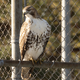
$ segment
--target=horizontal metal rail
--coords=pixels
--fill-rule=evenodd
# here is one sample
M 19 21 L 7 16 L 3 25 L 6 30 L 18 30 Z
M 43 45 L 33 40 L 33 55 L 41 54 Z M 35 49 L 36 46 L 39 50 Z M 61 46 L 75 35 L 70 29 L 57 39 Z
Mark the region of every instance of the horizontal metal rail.
M 72 62 L 59 62 L 51 61 L 53 62 L 49 61 L 45 61 L 41 64 L 35 64 L 33 65 L 31 61 L 23 61 L 9 60 L 0 60 L 0 67 L 3 66 L 12 66 L 19 67 L 17 66 L 24 67 L 32 67 L 45 68 L 60 68 L 73 69 L 80 69 L 80 63 Z

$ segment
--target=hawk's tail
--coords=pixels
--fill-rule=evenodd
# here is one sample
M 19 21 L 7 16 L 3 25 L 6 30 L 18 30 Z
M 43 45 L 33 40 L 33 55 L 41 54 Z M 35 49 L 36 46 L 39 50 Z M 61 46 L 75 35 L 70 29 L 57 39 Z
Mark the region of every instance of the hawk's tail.
M 23 67 L 22 69 L 21 76 L 23 80 L 30 80 L 32 75 L 31 72 L 32 74 L 33 68 L 27 67 Z

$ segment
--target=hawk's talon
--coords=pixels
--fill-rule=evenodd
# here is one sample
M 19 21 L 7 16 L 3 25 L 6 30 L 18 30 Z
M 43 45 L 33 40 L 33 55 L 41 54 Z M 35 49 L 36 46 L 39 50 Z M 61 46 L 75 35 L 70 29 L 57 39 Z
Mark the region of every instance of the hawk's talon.
M 43 62 L 43 60 L 37 59 L 35 63 L 38 64 L 42 64 Z
M 36 64 L 42 64 L 43 62 L 43 60 L 39 59 L 35 60 L 32 58 L 30 58 L 30 62 L 31 61 L 33 65 Z
M 32 58 L 30 58 L 30 60 L 34 66 L 34 59 Z

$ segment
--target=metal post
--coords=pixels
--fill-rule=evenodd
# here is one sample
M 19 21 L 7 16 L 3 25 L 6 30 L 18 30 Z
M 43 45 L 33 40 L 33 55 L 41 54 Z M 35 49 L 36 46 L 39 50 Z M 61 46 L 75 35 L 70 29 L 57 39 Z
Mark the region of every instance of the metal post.
M 28 1 L 24 0 L 24 7 L 26 7 L 27 3 L 27 2 Z
M 62 0 L 62 13 L 61 17 L 62 15 L 61 28 L 61 37 L 62 35 L 61 42 L 61 49 L 62 47 L 61 53 L 62 53 L 61 55 L 62 59 L 61 57 L 62 62 L 69 62 L 70 60 L 70 21 L 69 23 L 70 19 L 70 14 L 69 9 L 70 5 L 69 4 L 69 0 Z M 70 74 L 70 69 L 61 68 L 63 69 L 60 71 L 62 71 L 62 75 L 61 80 L 70 80 L 70 76 L 69 72 Z
M 22 0 L 11 0 L 11 36 L 12 50 L 12 59 L 15 60 L 19 60 L 20 58 L 19 45 L 19 35 L 20 27 L 22 23 Z M 21 77 L 21 75 L 20 70 L 21 70 L 20 66 L 16 67 L 12 67 L 12 80 L 22 80 Z
M 24 0 L 24 7 L 26 7 L 27 3 L 27 2 L 28 1 Z M 24 15 L 24 22 L 25 20 L 25 13 Z

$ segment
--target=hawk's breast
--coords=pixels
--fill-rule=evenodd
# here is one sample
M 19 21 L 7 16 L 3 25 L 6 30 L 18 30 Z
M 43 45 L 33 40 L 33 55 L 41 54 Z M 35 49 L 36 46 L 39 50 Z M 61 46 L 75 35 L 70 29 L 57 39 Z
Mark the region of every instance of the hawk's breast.
M 25 42 L 26 46 L 26 51 L 24 57 L 23 61 L 24 60 L 29 60 L 32 56 L 33 59 L 37 59 L 43 52 L 44 51 L 44 47 L 45 47 L 50 35 L 50 25 L 43 19 L 33 19 L 32 24 L 30 26 L 30 31 L 27 37 L 26 44 Z

